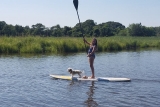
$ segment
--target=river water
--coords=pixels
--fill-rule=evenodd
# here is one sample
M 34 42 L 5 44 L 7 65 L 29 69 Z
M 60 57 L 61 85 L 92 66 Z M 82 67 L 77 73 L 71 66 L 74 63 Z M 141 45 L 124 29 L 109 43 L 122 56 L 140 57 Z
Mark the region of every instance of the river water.
M 55 80 L 48 76 L 51 74 L 69 75 L 66 68 L 70 67 L 74 69 L 84 70 L 86 75 L 90 76 L 91 74 L 86 53 L 78 53 L 63 55 L 35 55 L 31 56 L 9 55 L 1 55 L 0 58 L 0 107 L 158 107 L 160 103 L 160 50 L 145 50 L 141 51 L 136 51 L 114 52 L 97 53 L 94 65 L 95 67 L 95 72 L 96 76 L 111 77 L 126 77 L 131 79 L 131 82 L 101 82 L 81 81 Z

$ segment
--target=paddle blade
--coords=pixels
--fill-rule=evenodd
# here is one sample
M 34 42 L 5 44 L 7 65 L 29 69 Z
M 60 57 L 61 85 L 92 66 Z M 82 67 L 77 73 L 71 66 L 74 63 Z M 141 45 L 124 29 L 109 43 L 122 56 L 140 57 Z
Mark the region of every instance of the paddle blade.
M 78 0 L 73 0 L 73 4 L 74 4 L 76 11 L 78 8 Z

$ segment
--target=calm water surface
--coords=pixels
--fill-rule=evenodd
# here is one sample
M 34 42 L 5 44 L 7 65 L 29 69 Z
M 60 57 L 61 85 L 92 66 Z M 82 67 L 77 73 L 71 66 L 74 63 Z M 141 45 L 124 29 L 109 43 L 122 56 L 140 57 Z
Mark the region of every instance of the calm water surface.
M 82 82 L 75 81 L 59 80 L 55 80 L 49 77 L 49 74 L 54 74 L 69 75 L 67 71 L 68 66 L 74 69 L 84 70 L 86 75 L 90 76 L 91 74 L 87 58 L 85 53 L 80 53 L 65 55 L 50 55 L 30 56 L 30 57 L 14 55 L 10 55 L 6 56 L 2 55 L 0 57 L 0 107 L 158 107 L 160 104 L 160 50 L 150 50 L 148 51 L 123 52 L 111 53 L 97 53 L 95 61 L 95 68 L 96 76 L 111 77 L 125 77 L 133 79 L 131 82 L 102 82 L 80 81 Z

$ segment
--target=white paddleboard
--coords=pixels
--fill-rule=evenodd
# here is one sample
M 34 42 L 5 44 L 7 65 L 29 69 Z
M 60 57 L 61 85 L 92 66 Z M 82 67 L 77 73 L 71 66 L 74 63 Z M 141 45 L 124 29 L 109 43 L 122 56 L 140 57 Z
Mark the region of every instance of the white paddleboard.
M 73 77 L 73 78 L 70 76 L 56 75 L 50 75 L 52 78 L 57 79 L 69 80 L 73 80 L 84 81 L 102 81 L 115 82 L 129 82 L 132 80 L 128 78 L 122 78 L 108 77 L 97 77 L 93 79 L 91 78 L 85 78 Z
M 122 78 L 108 77 L 98 77 L 93 79 L 89 78 L 84 79 L 86 78 L 76 78 L 80 81 L 103 81 L 116 82 L 128 82 L 132 80 L 128 78 Z
M 108 77 L 99 77 L 98 80 L 100 81 L 104 81 L 117 82 L 130 82 L 132 80 L 128 78 L 122 78 Z
M 98 78 L 77 78 L 77 80 L 82 81 L 98 81 Z

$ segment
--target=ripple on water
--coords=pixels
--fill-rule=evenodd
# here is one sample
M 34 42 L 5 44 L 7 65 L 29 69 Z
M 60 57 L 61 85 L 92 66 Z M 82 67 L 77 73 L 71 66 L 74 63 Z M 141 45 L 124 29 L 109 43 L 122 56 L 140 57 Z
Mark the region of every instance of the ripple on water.
M 68 75 L 67 68 L 71 67 L 75 69 L 85 70 L 86 74 L 90 75 L 90 70 L 86 53 L 63 56 L 58 55 L 37 57 L 36 56 L 27 58 L 25 57 L 14 56 L 10 57 L 0 57 L 0 63 L 1 67 L 0 76 L 0 106 L 5 107 L 23 107 L 44 107 L 64 107 L 68 106 L 85 107 L 83 106 L 89 107 L 96 106 L 103 107 L 110 106 L 108 107 L 127 106 L 131 106 L 145 107 L 147 106 L 156 107 L 160 105 L 160 90 L 160 78 L 159 80 L 160 72 L 160 66 L 158 65 L 160 61 L 160 56 L 159 58 L 160 51 L 144 51 L 140 52 L 128 52 L 106 53 L 101 53 L 97 54 L 95 62 L 95 72 L 97 76 L 118 77 L 126 77 L 131 78 L 132 82 L 99 82 L 83 81 L 79 82 L 77 81 L 57 80 L 51 79 L 48 74 L 59 74 Z

